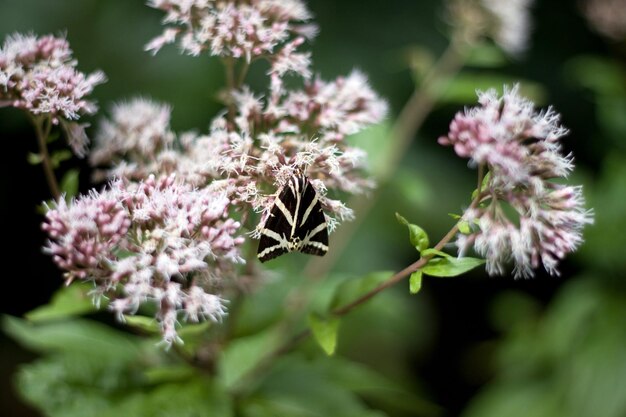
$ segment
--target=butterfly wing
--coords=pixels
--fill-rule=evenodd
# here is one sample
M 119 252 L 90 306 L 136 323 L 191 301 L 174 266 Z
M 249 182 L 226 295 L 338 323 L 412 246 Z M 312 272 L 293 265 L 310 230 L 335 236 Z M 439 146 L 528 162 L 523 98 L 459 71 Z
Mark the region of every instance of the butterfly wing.
M 265 262 L 290 251 L 290 243 L 297 203 L 297 189 L 292 178 L 283 188 L 279 193 L 275 200 L 269 216 L 264 226 L 261 231 L 261 236 L 257 252 L 257 256 L 261 262 Z
M 302 183 L 300 205 L 296 218 L 297 222 L 296 226 L 295 235 L 301 242 L 300 251 L 304 253 L 320 256 L 324 256 L 328 250 L 328 232 L 326 220 L 319 200 L 319 196 L 310 182 L 304 177 L 302 177 Z

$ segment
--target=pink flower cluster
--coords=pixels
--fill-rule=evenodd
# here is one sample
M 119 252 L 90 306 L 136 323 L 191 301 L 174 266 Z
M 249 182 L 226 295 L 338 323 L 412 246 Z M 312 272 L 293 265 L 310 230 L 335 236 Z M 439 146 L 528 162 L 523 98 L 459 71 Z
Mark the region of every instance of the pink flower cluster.
M 141 99 L 116 107 L 112 120 L 102 122 L 91 161 L 96 165 L 111 165 L 107 175 L 135 179 L 141 179 L 152 173 L 162 174 L 175 172 L 191 184 L 203 186 L 214 180 L 227 180 L 232 197 L 243 205 L 249 205 L 267 215 L 273 203 L 274 195 L 265 195 L 266 190 L 276 190 L 297 172 L 306 174 L 321 195 L 321 201 L 332 227 L 339 221 L 352 218 L 352 211 L 341 202 L 325 196 L 328 189 L 356 194 L 373 188 L 373 182 L 364 176 L 366 165 L 364 151 L 347 143 L 345 138 L 380 120 L 386 115 L 387 105 L 370 88 L 365 77 L 356 70 L 347 77 L 328 82 L 317 79 L 305 85 L 304 89 L 290 91 L 267 99 L 256 96 L 247 89 L 235 93 L 233 97 L 237 111 L 231 124 L 224 115 L 214 119 L 208 135 L 183 134 L 174 141 L 175 134 L 169 128 L 169 109 L 162 105 Z
M 216 0 L 151 0 L 148 5 L 166 12 L 164 24 L 168 25 L 162 35 L 154 39 L 147 45 L 146 49 L 156 52 L 165 45 L 179 40 L 182 50 L 195 56 L 207 51 L 214 56 L 242 58 L 249 62 L 257 58 L 275 57 L 276 61 L 289 62 L 300 60 L 308 61 L 308 54 L 297 53 L 295 48 L 307 38 L 313 37 L 316 32 L 315 26 L 303 23 L 312 18 L 305 5 L 299 0 L 255 0 L 243 2 Z
M 550 109 L 538 114 L 532 102 L 520 96 L 517 85 L 499 97 L 494 90 L 479 94 L 479 106 L 457 114 L 451 124 L 448 136 L 438 139 L 442 145 L 452 145 L 459 156 L 471 158 L 474 163 L 488 168 L 489 174 L 479 196 L 479 204 L 465 212 L 464 218 L 469 224 L 477 226 L 469 235 L 459 235 L 457 243 L 461 254 L 473 244 L 476 251 L 487 259 L 487 269 L 490 274 L 504 274 L 504 263 L 514 260 L 516 277 L 529 277 L 540 264 L 551 274 L 558 274 L 557 263 L 582 243 L 582 228 L 593 221 L 592 213 L 584 208 L 582 187 L 557 184 L 554 179 L 567 177 L 573 168 L 572 157 L 563 155 L 559 141 L 568 131 L 558 124 L 559 116 Z M 512 207 L 516 214 L 512 218 L 505 206 Z
M 238 251 L 244 238 L 235 236 L 240 227 L 239 223 L 227 217 L 230 201 L 224 192 L 214 187 L 196 189 L 175 180 L 174 175 L 157 179 L 152 176 L 140 183 L 112 182 L 109 188 L 100 193 L 93 192 L 68 204 L 62 200 L 47 212 L 43 228 L 51 238 L 46 248 L 60 268 L 65 269 L 67 280 L 80 279 L 94 281 L 96 298 L 103 295 L 111 298 L 110 306 L 122 319 L 124 313 L 135 313 L 139 306 L 149 301 L 157 307 L 156 316 L 162 328 L 164 341 L 169 344 L 178 340 L 176 330 L 179 320 L 196 321 L 203 319 L 219 320 L 226 312 L 219 294 L 223 279 L 231 273 L 234 265 L 243 262 Z
M 89 75 L 76 70 L 76 61 L 72 59 L 72 53 L 67 40 L 49 35 L 38 38 L 33 35 L 24 35 L 17 33 L 8 37 L 0 50 L 0 105 L 11 106 L 23 109 L 36 116 L 43 115 L 51 118 L 54 124 L 61 123 L 67 134 L 69 143 L 76 154 L 82 157 L 86 153 L 87 137 L 84 132 L 85 125 L 74 122 L 84 114 L 93 114 L 97 109 L 95 103 L 87 98 L 95 86 L 105 81 L 104 73 L 97 71 Z
M 166 105 L 154 102 L 147 99 L 139 98 L 128 102 L 119 104 L 112 110 L 112 120 L 103 120 L 100 124 L 99 129 L 94 141 L 94 148 L 90 154 L 90 162 L 94 165 L 106 166 L 108 170 L 105 176 L 140 180 L 148 177 L 153 172 L 157 172 L 153 164 L 159 164 L 155 156 L 171 150 L 176 136 L 170 129 L 171 108 Z M 103 173 L 98 173 L 97 178 L 101 177 Z

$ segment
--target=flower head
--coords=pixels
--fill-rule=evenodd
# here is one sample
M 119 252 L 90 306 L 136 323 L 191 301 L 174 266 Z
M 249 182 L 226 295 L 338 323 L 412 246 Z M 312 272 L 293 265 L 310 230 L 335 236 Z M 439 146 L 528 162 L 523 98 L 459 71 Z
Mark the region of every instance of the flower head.
M 304 4 L 299 0 L 254 0 L 247 2 L 200 0 L 151 0 L 148 5 L 166 12 L 164 23 L 169 25 L 162 34 L 147 45 L 146 49 L 156 52 L 166 44 L 179 40 L 181 49 L 186 53 L 196 56 L 206 51 L 215 56 L 243 58 L 249 61 L 256 58 L 277 56 L 282 52 L 284 61 L 286 53 L 283 49 L 286 45 L 292 45 L 295 40 L 314 35 L 315 31 L 304 23 L 310 19 L 311 15 Z M 288 54 L 297 57 L 292 49 Z
M 523 52 L 527 47 L 530 31 L 530 22 L 529 9 L 534 0 L 481 0 L 483 5 L 492 15 L 494 20 L 493 31 L 491 35 L 496 42 L 506 51 L 514 55 Z
M 137 101 L 117 107 L 112 120 L 104 122 L 97 137 L 92 162 L 101 165 L 111 165 L 107 175 L 140 180 L 151 174 L 167 174 L 175 172 L 189 183 L 201 187 L 215 180 L 224 180 L 222 184 L 236 203 L 263 213 L 263 220 L 267 216 L 275 198 L 274 194 L 265 194 L 270 190 L 277 191 L 292 175 L 307 174 L 320 196 L 331 225 L 352 218 L 352 211 L 342 203 L 327 196 L 328 189 L 356 194 L 362 193 L 374 187 L 372 181 L 365 176 L 366 154 L 362 149 L 349 145 L 345 138 L 380 120 L 386 115 L 387 105 L 373 91 L 362 74 L 358 71 L 329 83 L 318 79 L 306 84 L 302 90 L 294 90 L 264 98 L 244 88 L 233 95 L 236 111 L 232 123 L 224 116 L 218 116 L 213 122 L 208 135 L 183 134 L 175 141 L 168 123 L 151 123 L 155 120 L 169 120 L 165 116 L 166 108 L 141 100 L 138 108 L 151 110 L 141 111 L 135 108 Z
M 48 115 L 54 124 L 63 123 L 71 145 L 77 155 L 83 156 L 86 146 L 86 136 L 84 132 L 84 126 L 75 122 L 81 115 L 94 113 L 97 109 L 95 103 L 88 98 L 95 86 L 105 81 L 104 73 L 98 71 L 88 75 L 76 70 L 76 61 L 72 59 L 72 52 L 67 41 L 50 35 L 38 38 L 33 35 L 24 35 L 17 33 L 8 37 L 0 50 L 0 103 L 23 109 L 34 115 Z
M 461 254 L 472 244 L 476 251 L 487 259 L 487 271 L 491 274 L 504 274 L 504 263 L 512 259 L 515 265 L 514 276 L 532 276 L 533 270 L 541 264 L 551 274 L 558 274 L 557 264 L 567 253 L 572 252 L 582 243 L 582 228 L 593 221 L 592 213 L 584 208 L 584 200 L 581 187 L 556 184 L 554 179 L 567 177 L 573 168 L 572 156 L 563 156 L 559 141 L 568 131 L 558 124 L 559 116 L 550 109 L 542 113 L 536 112 L 532 102 L 520 96 L 516 86 L 499 97 L 494 90 L 479 94 L 479 106 L 457 114 L 450 126 L 450 133 L 439 140 L 440 144 L 453 146 L 459 156 L 469 158 L 475 163 L 488 168 L 489 173 L 475 205 L 464 213 L 464 220 L 475 227 L 471 233 L 459 236 L 457 243 Z
M 217 294 L 222 288 L 224 279 L 232 273 L 233 265 L 243 262 L 238 252 L 244 238 L 235 236 L 241 224 L 228 217 L 229 199 L 224 192 L 213 187 L 196 189 L 175 180 L 173 176 L 159 178 L 151 177 L 140 183 L 113 182 L 107 190 L 99 193 L 95 192 L 67 204 L 62 200 L 47 213 L 43 228 L 51 238 L 46 248 L 60 268 L 65 269 L 67 280 L 78 279 L 93 281 L 96 286 L 95 294 L 112 297 L 111 307 L 121 318 L 124 313 L 135 313 L 142 303 L 151 302 L 157 307 L 156 317 L 161 324 L 164 339 L 168 344 L 176 341 L 176 324 L 179 319 L 194 321 L 207 318 L 217 320 L 226 313 L 222 300 Z
M 520 55 L 527 49 L 530 36 L 531 22 L 529 10 L 534 0 L 451 0 L 450 10 L 455 28 L 460 29 L 463 33 L 462 38 L 472 40 L 482 37 L 488 37 L 492 39 L 507 53 L 514 56 Z
M 592 28 L 599 33 L 616 41 L 621 41 L 626 39 L 626 8 L 623 0 L 586 0 L 581 4 L 584 14 Z

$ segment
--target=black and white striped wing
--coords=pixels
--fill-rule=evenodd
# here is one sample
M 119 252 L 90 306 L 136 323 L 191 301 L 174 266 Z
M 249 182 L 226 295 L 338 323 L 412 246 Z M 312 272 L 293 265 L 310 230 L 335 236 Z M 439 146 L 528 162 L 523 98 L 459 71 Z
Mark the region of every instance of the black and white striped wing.
M 295 235 L 300 243 L 299 250 L 304 253 L 323 256 L 328 252 L 328 233 L 326 220 L 319 200 L 319 196 L 309 181 L 303 177 L 302 180 L 301 202 L 297 218 L 298 222 L 295 231 Z
M 265 262 L 291 251 L 290 246 L 291 234 L 293 222 L 293 216 L 296 212 L 297 199 L 291 182 L 285 185 L 275 200 L 269 216 L 262 230 L 257 252 L 257 256 L 261 262 Z
M 288 252 L 296 250 L 309 254 L 323 256 L 328 250 L 328 233 L 324 214 L 316 191 L 305 176 L 293 176 L 280 192 L 275 201 L 265 225 L 262 230 L 257 255 L 262 263 Z

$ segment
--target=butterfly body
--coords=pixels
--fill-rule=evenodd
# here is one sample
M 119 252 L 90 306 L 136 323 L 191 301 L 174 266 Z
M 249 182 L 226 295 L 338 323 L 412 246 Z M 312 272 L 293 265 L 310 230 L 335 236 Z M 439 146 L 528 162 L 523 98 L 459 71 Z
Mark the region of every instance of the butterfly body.
M 328 231 L 325 217 L 319 200 L 319 196 L 306 176 L 294 174 L 279 192 L 270 211 L 269 217 L 260 232 L 261 236 L 257 253 L 259 259 L 264 262 L 289 252 L 296 251 L 321 256 L 325 255 L 328 250 Z

